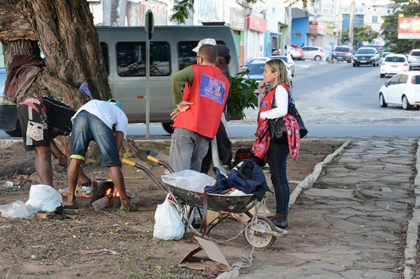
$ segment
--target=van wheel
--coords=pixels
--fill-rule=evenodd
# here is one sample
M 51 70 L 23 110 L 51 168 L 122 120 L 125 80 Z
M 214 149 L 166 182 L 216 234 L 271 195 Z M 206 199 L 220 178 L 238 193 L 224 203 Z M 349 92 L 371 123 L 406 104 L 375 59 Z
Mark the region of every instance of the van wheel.
M 173 129 L 172 127 L 173 123 L 162 123 L 163 128 L 167 133 L 171 134 L 173 133 Z
M 322 59 L 321 56 L 318 55 L 314 57 L 315 62 L 316 61 L 320 61 Z

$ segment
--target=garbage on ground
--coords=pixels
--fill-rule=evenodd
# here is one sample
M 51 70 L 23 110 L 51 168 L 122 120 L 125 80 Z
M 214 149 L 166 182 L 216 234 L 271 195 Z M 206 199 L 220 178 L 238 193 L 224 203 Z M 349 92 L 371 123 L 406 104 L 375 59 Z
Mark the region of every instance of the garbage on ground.
M 62 206 L 63 202 L 62 196 L 55 189 L 47 185 L 40 184 L 36 185 L 32 185 L 30 190 L 29 197 L 28 201 L 25 203 L 19 200 L 9 204 L 0 206 L 0 210 L 2 217 L 13 218 L 31 218 L 35 216 L 39 212 L 54 212 L 58 207 Z
M 155 221 L 154 229 L 153 233 L 153 237 L 164 240 L 178 240 L 182 238 L 184 234 L 185 230 L 181 217 L 175 206 L 172 201 L 169 200 L 167 196 L 164 202 L 158 205 L 154 215 Z
M 102 255 L 109 254 L 116 255 L 120 254 L 118 252 L 114 251 L 104 248 L 105 249 L 91 250 L 80 250 L 80 254 L 84 255 L 85 254 L 95 254 L 100 253 Z
M 15 184 L 11 181 L 6 181 L 4 185 L 3 183 L 3 188 L 6 189 L 12 189 L 10 190 L 20 189 L 20 185 L 16 184 Z
M 179 264 L 180 266 L 196 270 L 204 270 L 208 268 L 214 271 L 215 270 L 222 272 L 231 270 L 231 268 L 225 257 L 217 246 L 217 245 L 210 241 L 196 236 L 194 237 L 198 243 L 198 247 L 191 250 L 187 255 L 183 257 Z M 193 256 L 201 251 L 204 251 L 207 257 L 203 257 Z
M 166 174 L 161 176 L 162 181 L 170 185 L 185 189 L 191 191 L 199 192 L 203 194 L 205 186 L 210 185 L 214 185 L 216 181 L 215 179 L 205 174 L 192 170 L 182 170 L 184 171 L 173 172 L 175 173 Z

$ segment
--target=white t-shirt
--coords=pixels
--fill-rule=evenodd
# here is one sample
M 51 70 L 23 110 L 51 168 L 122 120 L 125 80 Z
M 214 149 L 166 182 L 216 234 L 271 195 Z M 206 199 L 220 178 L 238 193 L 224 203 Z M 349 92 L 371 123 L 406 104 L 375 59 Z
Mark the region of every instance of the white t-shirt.
M 284 87 L 279 85 L 276 89 L 275 94 L 275 99 L 277 107 L 266 111 L 261 112 L 260 116 L 262 120 L 263 119 L 272 119 L 279 118 L 285 116 L 288 112 L 288 93 Z M 261 101 L 264 97 L 259 95 L 259 105 Z
M 115 130 L 123 132 L 124 136 L 124 140 L 126 138 L 128 123 L 128 119 L 124 112 L 118 107 L 115 104 L 100 100 L 95 99 L 88 102 L 81 107 L 79 109 L 74 115 L 71 120 L 73 121 L 76 116 L 82 111 L 86 111 L 96 116 L 110 128 L 113 129 L 115 126 Z

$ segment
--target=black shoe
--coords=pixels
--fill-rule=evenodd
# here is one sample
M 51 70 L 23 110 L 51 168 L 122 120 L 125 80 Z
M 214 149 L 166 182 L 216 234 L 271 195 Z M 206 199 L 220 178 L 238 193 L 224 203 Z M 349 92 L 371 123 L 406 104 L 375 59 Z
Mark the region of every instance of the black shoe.
M 275 218 L 271 218 L 271 220 L 276 227 L 283 229 L 287 228 L 288 224 L 288 220 L 286 219 L 284 219 L 280 221 L 276 220 Z

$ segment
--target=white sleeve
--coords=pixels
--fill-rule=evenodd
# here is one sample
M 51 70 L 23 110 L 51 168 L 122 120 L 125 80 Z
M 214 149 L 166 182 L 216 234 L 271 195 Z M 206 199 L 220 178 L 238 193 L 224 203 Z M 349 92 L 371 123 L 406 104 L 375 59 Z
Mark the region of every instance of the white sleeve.
M 120 131 L 123 132 L 124 136 L 124 139 L 126 139 L 128 123 L 128 119 L 124 112 L 121 111 L 121 112 L 117 114 L 117 119 L 116 123 L 115 128 L 116 131 Z
M 282 117 L 286 115 L 288 111 L 288 93 L 286 90 L 283 86 L 277 86 L 275 93 L 275 98 L 277 107 L 270 110 L 265 111 L 260 114 L 261 119 L 273 119 Z

